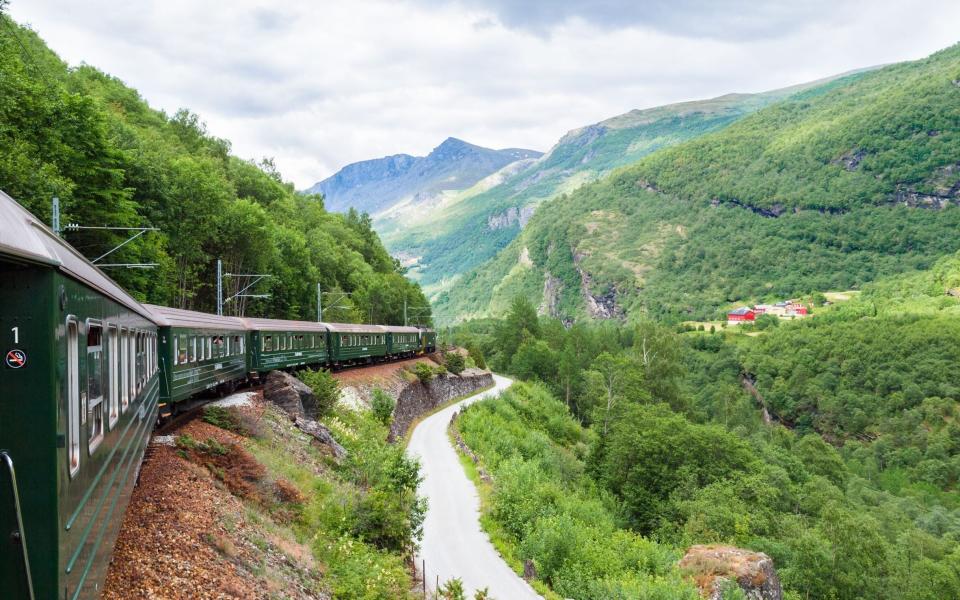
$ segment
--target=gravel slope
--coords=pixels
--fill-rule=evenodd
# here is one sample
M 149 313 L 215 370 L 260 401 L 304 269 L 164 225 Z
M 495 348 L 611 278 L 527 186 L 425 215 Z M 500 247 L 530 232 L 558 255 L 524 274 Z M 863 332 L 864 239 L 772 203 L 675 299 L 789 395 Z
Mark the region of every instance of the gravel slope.
M 541 598 L 535 591 L 504 562 L 482 530 L 479 521 L 480 500 L 476 489 L 466 476 L 447 435 L 447 430 L 452 414 L 464 405 L 497 395 L 513 382 L 509 379 L 494 375 L 495 387 L 442 410 L 422 421 L 413 432 L 407 450 L 408 454 L 420 458 L 424 479 L 419 492 L 428 499 L 429 507 L 424 526 L 424 537 L 417 560 L 418 568 L 424 560 L 426 564 L 425 580 L 433 588 L 439 576 L 440 583 L 455 577 L 461 578 L 469 597 L 476 589 L 488 588 L 492 597 L 498 600 L 520 600 Z

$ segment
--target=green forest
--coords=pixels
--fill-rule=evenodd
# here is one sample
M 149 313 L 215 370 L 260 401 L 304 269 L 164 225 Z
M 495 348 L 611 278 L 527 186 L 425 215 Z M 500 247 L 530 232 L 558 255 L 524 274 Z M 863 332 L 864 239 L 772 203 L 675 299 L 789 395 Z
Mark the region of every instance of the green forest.
M 527 299 L 515 298 L 505 319 L 471 321 L 453 330 L 453 337 L 497 368 L 522 380 L 500 399 L 471 406 L 457 420 L 459 431 L 494 478 L 483 522 L 504 554 L 518 560 L 532 559 L 543 582 L 562 598 L 692 597 L 675 565 L 690 544 L 725 543 L 767 553 L 775 561 L 787 598 L 950 598 L 960 596 L 960 391 L 954 378 L 960 334 L 960 254 L 939 260 L 929 269 L 878 281 L 849 301 L 816 308 L 814 318 L 708 331 L 635 319 L 626 324 L 603 322 L 566 327 L 558 320 L 538 316 Z
M 800 92 L 746 116 L 720 130 L 656 151 L 606 178 L 542 204 L 522 233 L 493 259 L 466 274 L 434 303 L 438 313 L 455 318 L 500 315 L 518 293 L 553 306 L 551 314 L 571 320 L 589 316 L 587 295 L 609 299 L 618 313 L 647 315 L 670 321 L 714 319 L 735 303 L 795 296 L 828 290 L 857 289 L 874 280 L 931 266 L 937 258 L 960 250 L 960 169 L 956 150 L 960 116 L 960 46 L 954 46 L 919 61 L 898 64 L 844 78 Z M 553 284 L 554 299 L 543 294 L 548 282 Z
M 52 197 L 59 197 L 63 225 L 158 228 L 110 255 L 104 263 L 156 263 L 153 269 L 107 268 L 108 274 L 141 301 L 210 312 L 216 309 L 216 259 L 222 260 L 224 273 L 271 275 L 249 291 L 270 298 L 240 298 L 226 304 L 224 313 L 315 320 L 318 282 L 326 292 L 342 292 L 324 315 L 324 320 L 403 323 L 403 306 L 428 307 L 423 294 L 382 246 L 367 214 L 328 214 L 321 197 L 299 195 L 269 159 L 244 160 L 232 154 L 230 142 L 208 133 L 200 116 L 182 108 L 172 116 L 150 108 L 140 95 L 121 81 L 87 65 L 69 67 L 54 54 L 34 32 L 0 13 L 0 188 L 45 222 L 50 223 Z M 99 230 L 67 230 L 63 237 L 91 260 L 127 239 L 123 232 Z M 226 298 L 238 292 L 252 280 L 244 277 L 227 277 L 224 286 Z

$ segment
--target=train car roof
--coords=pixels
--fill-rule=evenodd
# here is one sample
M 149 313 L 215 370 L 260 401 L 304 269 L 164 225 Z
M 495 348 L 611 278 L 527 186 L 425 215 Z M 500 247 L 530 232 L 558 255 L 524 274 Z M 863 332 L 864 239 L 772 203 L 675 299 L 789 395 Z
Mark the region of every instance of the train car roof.
M 385 333 L 388 331 L 385 327 L 378 325 L 359 324 L 337 323 L 325 323 L 329 331 L 339 333 Z
M 326 323 L 262 318 L 244 318 L 247 328 L 251 330 L 270 331 L 288 331 L 319 332 L 326 332 L 328 327 Z
M 236 331 L 245 331 L 247 327 L 243 319 L 235 317 L 214 315 L 201 312 L 146 304 L 145 306 L 153 315 L 158 325 L 172 327 L 214 329 Z
M 151 313 L 98 268 L 7 194 L 0 190 L 0 253 L 34 263 L 42 264 L 59 270 L 71 277 L 95 289 L 108 297 L 145 317 L 153 319 Z
M 419 333 L 420 331 L 417 327 L 409 326 L 400 326 L 386 325 L 381 327 L 386 331 L 392 333 Z

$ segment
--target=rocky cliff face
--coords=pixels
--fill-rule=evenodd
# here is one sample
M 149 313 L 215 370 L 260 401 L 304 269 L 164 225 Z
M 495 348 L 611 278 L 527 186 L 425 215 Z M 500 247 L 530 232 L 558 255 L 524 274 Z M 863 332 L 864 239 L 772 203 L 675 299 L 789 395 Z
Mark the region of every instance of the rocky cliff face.
M 531 150 L 513 148 L 496 150 L 476 146 L 455 138 L 448 138 L 424 158 L 401 154 L 350 164 L 332 176 L 306 190 L 311 193 L 323 193 L 327 210 L 345 211 L 351 207 L 374 215 L 405 199 L 415 202 L 429 200 L 444 190 L 463 190 L 469 188 L 487 176 L 516 161 L 540 157 L 542 153 Z
M 501 213 L 489 215 L 487 219 L 487 228 L 492 231 L 507 228 L 518 224 L 521 229 L 526 225 L 537 207 L 528 205 L 521 207 L 512 207 Z
M 416 419 L 451 400 L 493 386 L 493 378 L 490 372 L 477 369 L 467 369 L 458 376 L 447 373 L 435 377 L 425 385 L 418 381 L 410 383 L 402 389 L 397 400 L 390 432 L 390 440 L 400 439 Z

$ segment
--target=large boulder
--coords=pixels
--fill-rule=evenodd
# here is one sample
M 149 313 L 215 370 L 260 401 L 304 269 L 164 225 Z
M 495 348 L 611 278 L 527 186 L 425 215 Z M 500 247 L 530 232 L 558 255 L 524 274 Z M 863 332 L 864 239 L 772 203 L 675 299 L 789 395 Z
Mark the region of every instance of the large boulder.
M 263 393 L 266 400 L 275 404 L 285 411 L 293 419 L 300 417 L 314 417 L 316 410 L 316 399 L 310 387 L 291 374 L 281 371 L 270 371 L 267 375 Z
M 327 448 L 332 455 L 337 461 L 341 460 L 347 456 L 347 451 L 335 439 L 329 429 L 315 420 L 300 417 L 295 419 L 295 423 L 298 428 L 312 437 L 319 443 Z
M 749 600 L 782 600 L 782 588 L 771 558 L 765 554 L 726 545 L 693 545 L 679 563 L 680 570 L 695 581 L 703 596 L 709 600 L 721 600 L 725 586 L 734 584 L 741 588 Z

